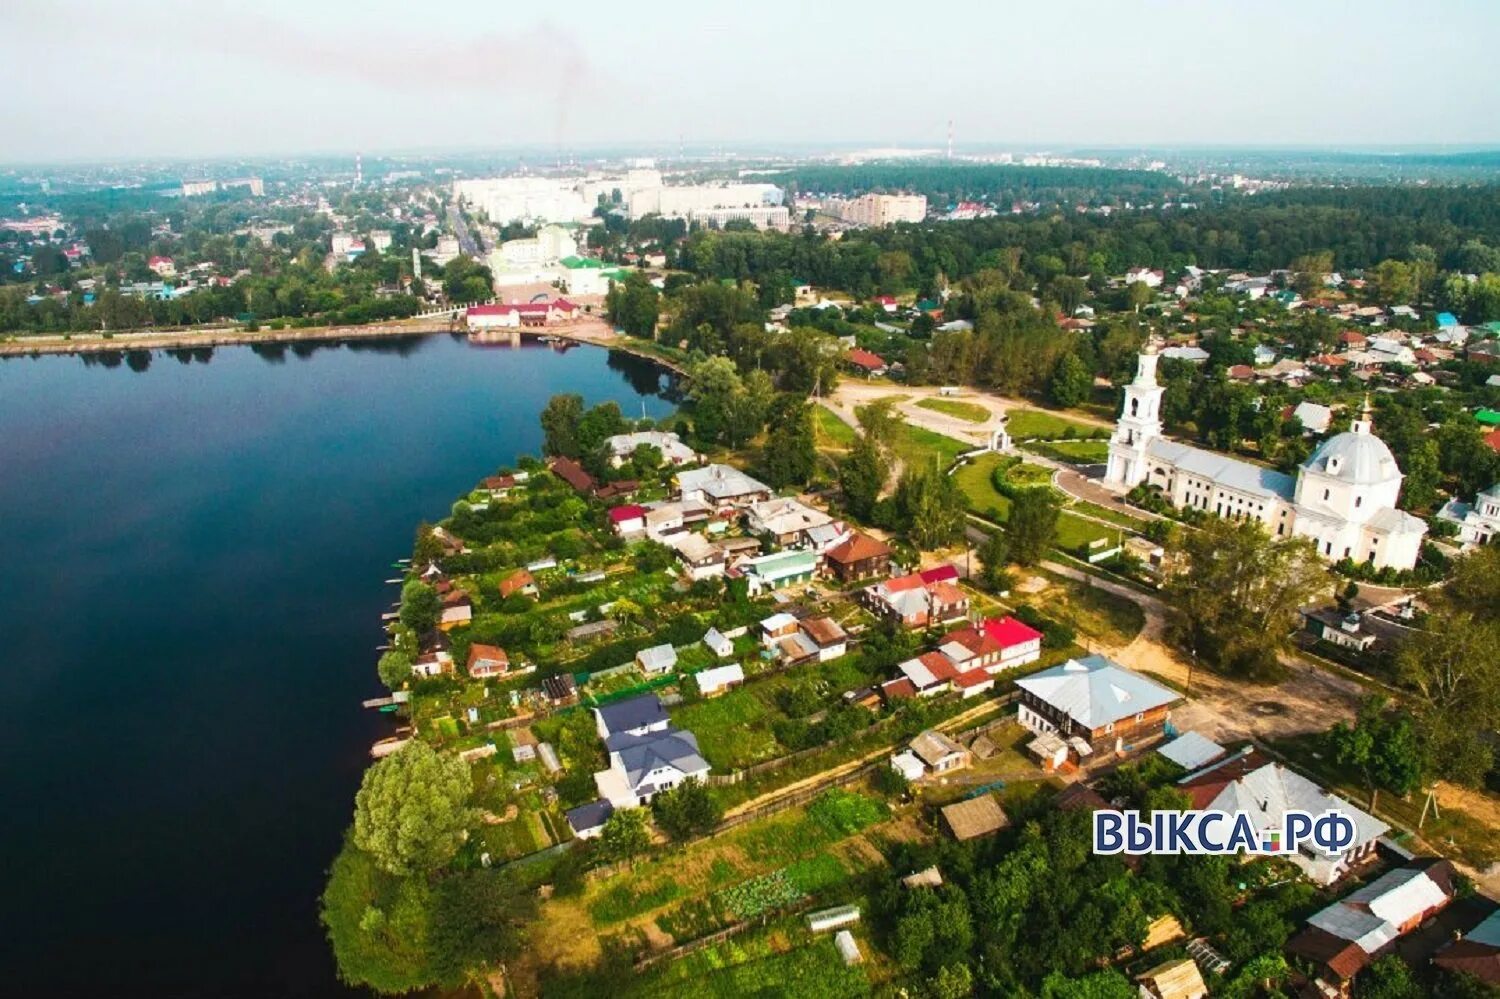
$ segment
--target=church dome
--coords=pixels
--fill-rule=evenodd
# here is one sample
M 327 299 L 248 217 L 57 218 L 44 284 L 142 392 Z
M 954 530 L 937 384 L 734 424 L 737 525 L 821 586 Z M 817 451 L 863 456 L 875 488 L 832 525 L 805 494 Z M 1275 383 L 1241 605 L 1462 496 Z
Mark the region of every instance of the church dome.
M 1401 472 L 1389 447 L 1377 437 L 1367 432 L 1347 431 L 1336 435 L 1323 442 L 1303 465 L 1306 470 L 1323 474 L 1343 482 L 1355 485 L 1373 485 L 1400 479 Z

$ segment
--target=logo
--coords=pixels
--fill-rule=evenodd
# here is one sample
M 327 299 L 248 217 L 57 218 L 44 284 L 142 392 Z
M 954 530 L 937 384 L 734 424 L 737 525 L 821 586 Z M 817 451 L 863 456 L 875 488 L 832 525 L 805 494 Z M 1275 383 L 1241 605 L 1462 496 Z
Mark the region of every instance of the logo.
M 1341 811 L 1331 810 L 1318 814 L 1295 810 L 1286 812 L 1279 827 L 1259 827 L 1250 813 L 1209 810 L 1159 810 L 1142 815 L 1139 811 L 1100 810 L 1093 814 L 1093 847 L 1095 854 L 1162 855 L 1284 855 L 1296 852 L 1309 842 L 1321 852 L 1337 857 L 1354 842 L 1355 822 Z

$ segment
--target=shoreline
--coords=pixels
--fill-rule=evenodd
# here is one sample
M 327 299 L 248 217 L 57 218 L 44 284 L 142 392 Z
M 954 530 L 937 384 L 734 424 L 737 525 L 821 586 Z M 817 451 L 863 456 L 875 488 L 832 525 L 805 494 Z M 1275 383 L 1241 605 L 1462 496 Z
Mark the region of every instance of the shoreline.
M 307 342 L 355 342 L 407 336 L 432 336 L 465 331 L 425 323 L 414 326 L 387 324 L 346 327 L 321 327 L 273 330 L 214 329 L 121 333 L 107 337 L 98 333 L 39 335 L 0 341 L 0 358 L 119 353 L 141 350 L 170 350 L 208 347 Z M 616 333 L 601 322 L 583 327 L 538 327 L 516 331 L 521 338 L 537 340 L 546 337 L 615 350 L 652 362 L 680 376 L 687 373 L 679 363 L 635 346 L 630 338 Z

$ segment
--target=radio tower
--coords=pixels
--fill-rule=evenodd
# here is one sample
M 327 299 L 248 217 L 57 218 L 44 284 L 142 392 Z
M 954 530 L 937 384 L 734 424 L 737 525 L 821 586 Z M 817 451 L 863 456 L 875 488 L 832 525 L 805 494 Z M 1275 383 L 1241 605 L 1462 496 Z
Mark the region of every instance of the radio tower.
M 947 159 L 950 160 L 953 158 L 953 140 L 954 136 L 953 125 L 953 119 L 948 119 L 947 146 Z
M 357 152 L 356 155 L 354 184 L 357 187 L 362 186 L 362 154 Z

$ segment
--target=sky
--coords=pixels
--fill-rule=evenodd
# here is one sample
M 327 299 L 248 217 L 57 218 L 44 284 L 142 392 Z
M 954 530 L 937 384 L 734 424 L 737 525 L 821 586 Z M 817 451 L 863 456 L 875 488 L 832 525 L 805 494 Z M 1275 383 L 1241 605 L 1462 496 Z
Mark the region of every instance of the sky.
M 943 145 L 951 117 L 957 148 L 1107 146 L 1295 145 L 1340 148 L 1500 144 L 1500 78 L 1494 73 L 1493 42 L 1500 37 L 1500 2 L 1484 0 L 1057 0 L 919 5 L 891 0 L 810 0 L 520 3 L 513 0 L 226 2 L 219 0 L 0 0 L 0 57 L 8 82 L 0 92 L 0 161 L 29 161 L 280 155 L 439 149 L 657 149 L 712 144 L 733 151 L 754 146 Z

